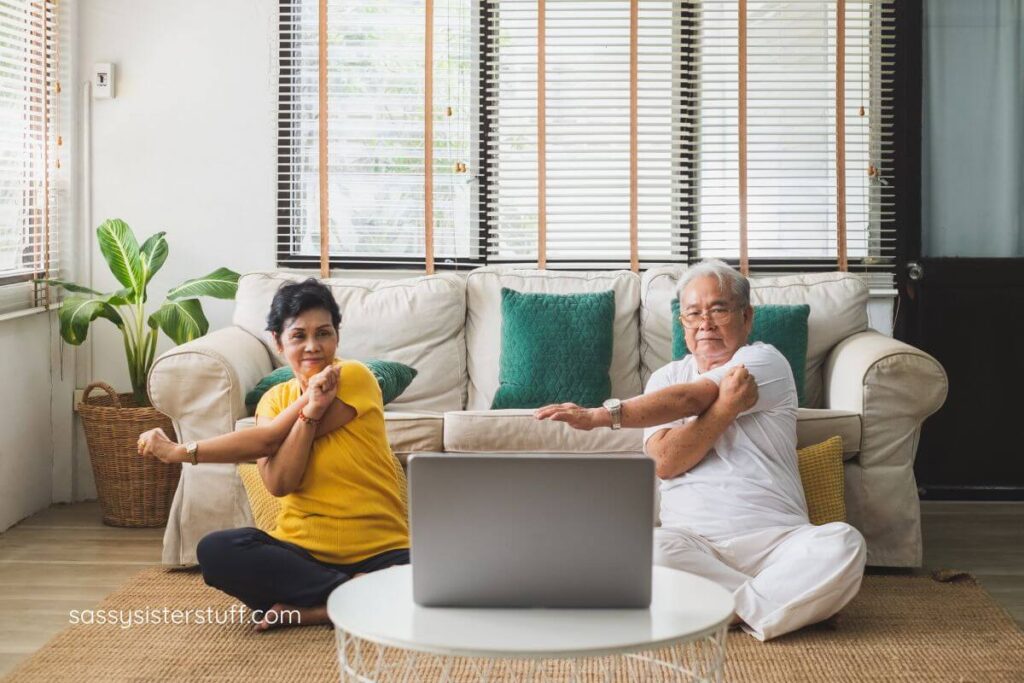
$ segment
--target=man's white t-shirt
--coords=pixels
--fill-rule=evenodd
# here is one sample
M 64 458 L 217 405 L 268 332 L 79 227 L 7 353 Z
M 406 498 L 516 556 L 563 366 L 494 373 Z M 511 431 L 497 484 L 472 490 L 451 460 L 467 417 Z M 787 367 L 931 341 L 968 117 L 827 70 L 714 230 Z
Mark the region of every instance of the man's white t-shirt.
M 693 382 L 705 378 L 720 384 L 729 369 L 742 363 L 757 382 L 759 396 L 756 406 L 741 414 L 727 428 L 702 461 L 686 473 L 661 482 L 661 524 L 665 526 L 685 528 L 709 539 L 720 538 L 773 526 L 793 526 L 809 523 L 805 498 L 799 474 L 796 451 L 797 392 L 791 369 L 785 357 L 771 345 L 756 342 L 739 348 L 729 362 L 705 373 L 699 373 L 692 355 L 664 366 L 652 375 L 644 392 L 650 393 L 675 384 Z M 682 425 L 697 418 L 691 417 L 644 430 L 644 442 L 660 430 Z

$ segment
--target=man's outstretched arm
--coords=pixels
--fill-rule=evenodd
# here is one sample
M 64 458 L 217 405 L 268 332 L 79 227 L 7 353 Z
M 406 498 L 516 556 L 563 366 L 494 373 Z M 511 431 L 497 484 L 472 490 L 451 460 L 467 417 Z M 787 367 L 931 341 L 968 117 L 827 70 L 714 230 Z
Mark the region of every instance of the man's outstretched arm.
M 621 427 L 638 428 L 655 426 L 702 413 L 709 408 L 718 396 L 719 388 L 712 380 L 703 379 L 693 382 L 673 385 L 621 402 Z M 612 423 L 611 414 L 604 408 L 583 408 L 571 402 L 545 406 L 536 410 L 534 416 L 538 419 L 547 419 L 564 422 L 577 429 L 588 430 L 598 427 L 610 427 Z

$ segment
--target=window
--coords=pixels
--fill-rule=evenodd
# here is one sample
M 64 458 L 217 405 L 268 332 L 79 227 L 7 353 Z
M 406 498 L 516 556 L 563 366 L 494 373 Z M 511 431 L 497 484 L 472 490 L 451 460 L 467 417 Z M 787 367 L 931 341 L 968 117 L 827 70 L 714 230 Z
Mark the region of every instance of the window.
M 56 153 L 59 92 L 58 79 L 60 46 L 58 40 L 56 7 L 49 2 L 2 0 L 0 4 L 0 315 L 46 304 L 47 288 L 32 282 L 34 278 L 45 277 L 54 270 L 57 263 L 56 232 L 50 228 L 57 224 L 55 174 L 58 162 Z
M 616 0 L 595 3 L 588 0 L 548 0 L 545 15 L 545 45 L 546 253 L 548 264 L 560 267 L 630 267 L 630 77 L 630 1 Z M 538 135 L 537 118 L 538 4 L 535 0 L 499 0 L 485 3 L 486 64 L 489 79 L 484 88 L 486 117 L 488 257 L 490 263 L 536 263 L 538 250 Z M 685 27 L 676 1 L 646 0 L 638 4 L 638 115 L 637 138 L 639 251 L 642 262 L 687 261 L 685 225 L 682 218 L 690 183 L 685 179 L 684 140 L 679 134 L 682 53 L 678 49 Z
M 835 269 L 837 249 L 836 62 L 836 2 L 823 0 L 749 1 L 747 12 L 747 194 L 749 253 L 752 269 Z M 845 0 L 844 94 L 845 98 L 845 209 L 847 252 L 852 269 L 891 268 L 895 238 L 891 220 L 894 209 L 891 137 L 886 129 L 892 117 L 891 47 L 884 32 L 893 22 L 891 2 L 876 0 Z M 700 177 L 692 239 L 696 252 L 704 257 L 738 258 L 739 191 L 738 164 L 738 24 L 737 1 L 703 2 L 699 89 L 700 114 L 695 128 L 700 162 Z
M 332 263 L 421 266 L 424 261 L 424 79 L 425 4 L 423 0 L 329 0 L 328 5 L 328 120 L 330 256 Z M 280 7 L 280 66 L 278 148 L 278 265 L 296 267 L 320 263 L 318 116 L 318 0 L 282 0 Z M 437 0 L 434 4 L 434 247 L 438 263 L 476 262 L 479 242 L 474 214 L 473 141 L 471 95 L 475 88 L 470 0 Z
M 630 0 L 546 0 L 542 23 L 535 0 L 440 0 L 435 5 L 435 239 L 438 264 L 535 263 L 542 257 L 552 267 L 616 268 L 691 261 L 708 256 L 739 260 L 741 207 L 746 207 L 746 250 L 752 270 L 836 269 L 841 223 L 851 270 L 892 269 L 895 227 L 892 146 L 893 0 L 638 0 L 633 43 Z M 330 0 L 332 33 L 329 65 L 331 106 L 330 199 L 332 261 L 423 264 L 423 2 Z M 316 133 L 315 129 L 316 44 L 288 29 L 296 15 L 282 14 L 282 99 L 281 264 L 318 263 Z M 283 0 L 282 12 L 300 11 L 302 27 L 315 29 L 316 0 Z M 740 147 L 740 45 L 745 48 L 745 146 Z M 837 94 L 843 96 L 844 130 L 838 146 Z M 837 92 L 837 56 L 840 34 L 845 42 Z M 740 39 L 739 7 L 746 6 L 746 31 Z M 452 120 L 436 114 L 455 102 Z M 538 60 L 544 59 L 544 83 L 538 83 Z M 368 127 L 378 132 L 371 140 L 358 137 Z M 462 158 L 470 172 L 451 173 Z M 845 5 L 841 35 L 837 6 Z M 741 158 L 746 192 L 741 200 Z

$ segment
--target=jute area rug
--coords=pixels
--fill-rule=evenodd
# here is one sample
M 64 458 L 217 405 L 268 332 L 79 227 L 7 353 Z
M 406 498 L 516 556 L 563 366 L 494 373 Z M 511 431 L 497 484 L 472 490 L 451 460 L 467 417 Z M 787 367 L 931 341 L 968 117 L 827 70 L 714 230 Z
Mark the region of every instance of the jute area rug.
M 728 637 L 726 680 L 759 682 L 846 681 L 1024 681 L 1024 634 L 1013 621 L 969 576 L 941 582 L 928 576 L 868 575 L 859 594 L 834 623 L 811 627 L 768 643 L 761 643 L 746 634 L 732 631 Z M 254 633 L 249 625 L 144 624 L 128 627 L 80 623 L 68 627 L 11 674 L 8 681 L 158 681 L 181 680 L 230 681 L 339 681 L 333 631 L 324 625 Z M 189 609 L 228 610 L 234 601 L 204 585 L 197 572 L 151 568 L 140 573 L 102 603 L 96 610 Z M 616 681 L 636 680 L 624 669 L 615 676 Z M 425 670 L 417 679 L 430 680 L 430 672 Z

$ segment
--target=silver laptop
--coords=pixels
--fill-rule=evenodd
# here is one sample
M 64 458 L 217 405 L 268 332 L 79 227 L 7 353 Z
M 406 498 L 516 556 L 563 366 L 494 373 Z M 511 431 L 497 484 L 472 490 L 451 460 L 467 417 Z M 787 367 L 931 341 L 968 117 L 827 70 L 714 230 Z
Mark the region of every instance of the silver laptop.
M 653 461 L 644 456 L 539 454 L 531 455 L 473 454 L 414 454 L 409 460 L 411 551 L 414 602 L 422 606 L 501 607 L 647 608 L 651 599 L 655 475 Z

